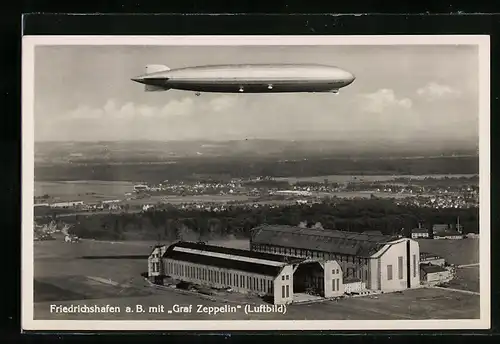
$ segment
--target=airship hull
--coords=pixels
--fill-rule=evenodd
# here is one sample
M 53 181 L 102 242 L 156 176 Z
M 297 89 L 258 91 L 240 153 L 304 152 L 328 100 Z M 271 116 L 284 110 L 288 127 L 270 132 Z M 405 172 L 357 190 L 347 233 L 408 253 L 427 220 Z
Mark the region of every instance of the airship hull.
M 267 83 L 258 82 L 260 83 L 258 83 L 244 80 L 236 82 L 226 82 L 228 83 L 215 82 L 211 83 L 207 82 L 166 82 L 162 85 L 156 85 L 156 87 L 166 90 L 173 89 L 188 91 L 201 92 L 226 93 L 276 93 L 299 92 L 330 92 L 338 89 L 342 87 L 342 85 L 333 83 L 319 83 L 289 82 L 271 81 Z
M 177 69 L 161 71 L 144 75 L 133 80 L 150 86 L 153 90 L 166 90 L 173 89 L 200 92 L 233 93 L 273 93 L 296 92 L 332 92 L 348 85 L 353 82 L 354 76 L 350 73 L 336 67 L 317 65 L 229 65 L 227 66 L 206 66 Z

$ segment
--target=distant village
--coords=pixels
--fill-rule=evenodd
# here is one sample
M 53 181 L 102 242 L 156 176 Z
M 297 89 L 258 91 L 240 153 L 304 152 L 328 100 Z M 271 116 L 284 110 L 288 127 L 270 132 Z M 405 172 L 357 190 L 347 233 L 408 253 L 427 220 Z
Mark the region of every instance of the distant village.
M 34 241 L 57 240 L 56 236 L 61 238 L 61 240 L 67 243 L 78 243 L 80 239 L 76 235 L 69 233 L 70 226 L 66 224 L 58 224 L 54 221 L 49 222 L 51 223 L 46 224 L 42 224 L 34 223 L 34 230 L 33 237 Z
M 127 201 L 140 200 L 142 210 L 147 210 L 162 202 L 162 196 L 166 198 L 176 196 L 181 197 L 186 197 L 186 202 L 177 202 L 176 206 L 181 208 L 192 207 L 200 209 L 205 208 L 215 211 L 223 204 L 246 207 L 251 203 L 261 203 L 277 201 L 288 202 L 299 204 L 311 204 L 320 202 L 324 199 L 335 197 L 360 198 L 373 197 L 394 198 L 397 205 L 407 205 L 437 209 L 454 208 L 459 209 L 477 207 L 479 203 L 479 189 L 477 185 L 467 185 L 440 187 L 432 186 L 404 185 L 400 183 L 363 182 L 333 183 L 303 182 L 290 185 L 286 182 L 277 181 L 268 177 L 259 177 L 251 180 L 233 179 L 227 183 L 217 182 L 170 183 L 166 181 L 157 185 L 138 184 L 134 186 L 133 191 L 125 194 L 119 199 L 108 199 L 99 201 L 87 202 L 80 200 L 63 201 L 52 198 L 48 195 L 35 198 L 35 207 L 43 207 L 73 209 L 83 211 L 118 211 L 129 210 L 131 206 L 137 209 L 137 205 L 132 205 Z M 188 201 L 189 196 L 204 196 L 202 195 L 228 196 L 225 201 Z M 154 197 L 154 202 L 147 202 Z M 235 196 L 233 201 L 230 196 Z M 165 198 L 164 203 L 169 203 Z
M 428 239 L 430 238 L 439 240 L 440 239 L 450 239 L 455 240 L 467 238 L 479 238 L 479 234 L 473 233 L 468 233 L 464 235 L 462 226 L 460 225 L 459 218 L 457 218 L 457 224 L 434 224 L 430 229 L 423 227 L 420 224 L 418 228 L 412 229 L 411 234 L 411 239 Z

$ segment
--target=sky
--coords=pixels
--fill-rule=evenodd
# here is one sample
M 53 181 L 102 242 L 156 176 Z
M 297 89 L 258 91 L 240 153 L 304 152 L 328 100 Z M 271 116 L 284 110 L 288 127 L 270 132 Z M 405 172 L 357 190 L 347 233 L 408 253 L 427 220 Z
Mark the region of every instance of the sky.
M 70 46 L 36 46 L 35 51 L 35 141 L 207 140 L 260 139 L 310 140 L 315 139 L 368 140 L 392 139 L 410 143 L 415 140 L 444 140 L 451 139 L 478 140 L 478 46 L 464 45 L 448 46 L 360 46 Z M 132 82 L 130 78 L 144 73 L 146 64 L 165 64 L 171 69 L 198 65 L 235 63 L 316 63 L 336 66 L 356 74 L 354 83 L 340 90 L 338 95 L 327 93 L 251 94 L 228 94 L 204 93 L 198 97 L 188 91 L 144 92 L 144 85 Z

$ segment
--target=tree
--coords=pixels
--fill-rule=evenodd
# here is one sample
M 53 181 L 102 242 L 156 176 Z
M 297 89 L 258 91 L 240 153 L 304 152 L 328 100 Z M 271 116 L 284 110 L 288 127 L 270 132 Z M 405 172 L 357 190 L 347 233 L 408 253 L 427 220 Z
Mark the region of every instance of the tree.
M 460 222 L 468 232 L 478 232 L 479 224 L 479 208 L 463 209 L 437 209 L 409 206 L 397 206 L 386 200 L 347 200 L 333 199 L 319 204 L 309 205 L 291 205 L 279 207 L 263 206 L 255 208 L 250 206 L 244 207 L 229 206 L 225 211 L 211 212 L 195 209 L 178 209 L 170 207 L 168 211 L 156 210 L 146 213 L 96 214 L 86 216 L 61 218 L 65 223 L 72 220 L 79 237 L 87 238 L 115 239 L 118 234 L 128 232 L 138 238 L 157 239 L 159 229 L 164 237 L 174 240 L 180 236 L 194 240 L 208 239 L 214 236 L 234 235 L 248 237 L 252 228 L 263 224 L 276 225 L 297 225 L 301 227 L 313 227 L 319 222 L 323 228 L 330 230 L 334 229 L 361 232 L 368 230 L 378 230 L 385 234 L 399 233 L 402 227 L 408 230 L 418 226 L 418 222 L 425 222 L 431 232 L 433 223 L 450 223 L 460 216 Z M 181 223 L 184 227 L 183 234 L 178 231 Z
M 321 222 L 316 222 L 313 226 L 312 228 L 321 230 L 325 230 L 324 229 L 322 225 Z
M 211 237 L 217 236 L 218 237 L 222 235 L 221 221 L 217 218 L 211 218 L 208 220 L 208 224 L 209 232 Z
M 176 238 L 177 234 L 175 224 L 173 219 L 167 219 L 165 226 L 164 232 L 164 236 L 171 239 L 174 238 Z

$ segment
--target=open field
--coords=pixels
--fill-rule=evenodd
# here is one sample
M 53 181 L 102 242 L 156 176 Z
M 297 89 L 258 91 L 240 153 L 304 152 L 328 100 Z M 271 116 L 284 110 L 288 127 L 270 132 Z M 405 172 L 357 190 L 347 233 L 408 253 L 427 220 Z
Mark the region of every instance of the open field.
M 458 269 L 456 275 L 455 279 L 449 282 L 448 285 L 451 288 L 472 291 L 476 292 L 480 292 L 480 270 L 479 266 L 470 267 L 462 268 Z
M 225 203 L 233 201 L 239 201 L 241 202 L 250 201 L 255 198 L 249 196 L 243 195 L 204 195 L 182 196 L 155 196 L 157 195 L 146 198 L 133 200 L 128 200 L 123 203 L 134 205 L 151 204 L 155 204 L 159 202 L 164 203 L 176 204 L 189 203 Z
M 421 253 L 422 252 L 428 252 L 443 256 L 448 263 L 458 265 L 462 265 L 479 263 L 479 239 L 449 240 L 439 240 L 419 239 Z M 450 288 L 479 292 L 480 290 L 480 283 L 479 266 L 474 266 L 457 269 L 456 278 L 451 281 L 447 284 Z
M 65 243 L 61 240 L 34 242 L 34 271 L 35 279 L 70 276 L 89 276 L 107 278 L 120 283 L 136 278 L 142 279 L 140 274 L 147 271 L 147 258 L 157 241 L 128 241 L 114 242 L 87 240 L 83 239 L 80 243 L 74 244 Z M 245 249 L 249 249 L 249 240 L 228 240 L 226 241 L 210 241 L 209 244 Z M 167 241 L 161 244 L 169 244 Z
M 457 265 L 461 265 L 479 263 L 479 239 L 448 240 L 419 239 L 420 249 L 421 252 L 430 252 L 441 256 L 445 258 L 447 262 Z
M 415 194 L 405 193 L 395 193 L 383 192 L 361 191 L 343 191 L 339 192 L 333 192 L 325 193 L 327 192 L 315 193 L 312 194 L 322 197 L 334 197 L 346 199 L 361 198 L 368 199 L 373 196 L 379 198 L 393 198 L 398 199 L 410 197 L 415 197 Z
M 40 241 L 34 242 L 35 276 L 39 273 L 43 276 L 55 269 L 36 269 L 37 264 L 43 264 L 48 261 L 51 264 L 58 262 L 66 263 L 72 260 L 79 260 L 83 257 L 116 256 L 134 256 L 149 255 L 153 246 L 159 243 L 155 241 L 103 241 L 82 239 L 80 243 L 76 244 L 72 244 L 64 243 L 62 237 L 60 240 L 50 241 Z M 217 240 L 209 241 L 208 244 L 216 245 L 235 248 L 249 249 L 249 240 Z M 143 271 L 147 270 L 147 262 L 142 261 Z M 160 243 L 167 245 L 171 243 L 163 241 Z M 124 258 L 119 261 L 124 261 Z M 61 272 L 59 269 L 57 273 Z
M 35 294 L 35 319 L 114 319 L 118 320 L 163 319 L 224 320 L 248 319 L 273 320 L 279 319 L 300 320 L 345 319 L 349 320 L 362 319 L 422 319 L 477 318 L 479 314 L 479 297 L 440 289 L 421 289 L 377 296 L 299 305 L 292 305 L 287 308 L 286 314 L 246 314 L 241 308 L 235 313 L 222 313 L 215 316 L 201 313 L 168 314 L 167 310 L 171 309 L 174 304 L 191 305 L 221 306 L 227 302 L 209 300 L 199 295 L 181 293 L 175 290 L 160 290 L 150 287 L 139 275 L 147 269 L 146 258 L 155 242 L 106 242 L 85 240 L 78 244 L 68 244 L 58 241 L 34 242 Z M 50 305 L 102 305 L 121 306 L 121 313 L 68 314 L 50 313 Z M 141 313 L 133 314 L 124 312 L 126 306 L 134 307 L 139 304 L 147 308 L 151 306 L 164 305 L 165 313 Z M 248 249 L 248 240 L 213 241 L 212 244 Z M 260 299 L 248 297 L 246 302 L 260 304 Z M 237 305 L 242 303 L 230 298 L 228 304 Z M 118 259 L 111 256 L 123 256 Z
M 86 203 L 95 203 L 107 200 L 112 200 L 116 199 L 121 200 L 120 204 L 135 207 L 146 205 L 155 205 L 159 203 L 177 205 L 181 204 L 200 203 L 225 204 L 231 202 L 238 202 L 241 204 L 276 204 L 283 205 L 296 203 L 296 199 L 280 200 L 263 200 L 258 197 L 243 195 L 195 195 L 187 196 L 165 195 L 157 195 L 136 199 L 125 199 L 124 194 L 104 194 L 100 193 L 88 194 L 50 194 L 52 198 L 48 202 L 82 201 Z M 380 198 L 391 198 L 398 199 L 415 196 L 412 194 L 390 193 L 380 192 L 367 192 L 349 191 L 347 192 L 315 193 L 311 195 L 321 198 L 335 197 L 343 199 L 369 199 L 373 196 Z M 77 214 L 96 213 L 82 210 L 71 212 L 67 209 L 57 209 L 63 217 Z M 47 212 L 57 211 L 52 208 L 35 207 L 35 216 L 45 216 Z M 104 213 L 110 212 L 107 209 Z

